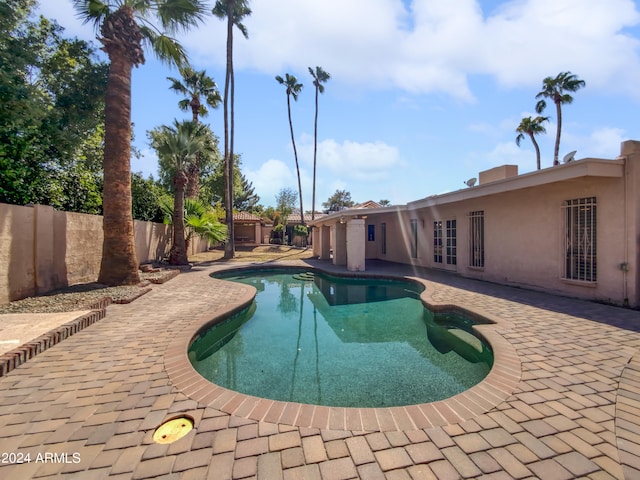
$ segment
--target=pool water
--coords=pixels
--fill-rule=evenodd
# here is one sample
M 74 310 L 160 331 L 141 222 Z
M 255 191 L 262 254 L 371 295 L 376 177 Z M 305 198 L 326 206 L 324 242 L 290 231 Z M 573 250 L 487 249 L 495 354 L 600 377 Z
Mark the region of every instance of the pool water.
M 424 307 L 418 296 L 422 287 L 411 282 L 333 277 L 321 273 L 281 271 L 261 272 L 253 270 L 250 274 L 225 278 L 252 285 L 259 291 L 250 307 L 202 333 L 191 346 L 189 356 L 196 370 L 213 383 L 242 393 L 270 399 L 320 405 L 350 407 L 387 407 L 431 402 L 450 397 L 478 383 L 488 374 L 494 358 L 488 346 L 472 333 L 472 322 L 458 315 L 435 314 Z

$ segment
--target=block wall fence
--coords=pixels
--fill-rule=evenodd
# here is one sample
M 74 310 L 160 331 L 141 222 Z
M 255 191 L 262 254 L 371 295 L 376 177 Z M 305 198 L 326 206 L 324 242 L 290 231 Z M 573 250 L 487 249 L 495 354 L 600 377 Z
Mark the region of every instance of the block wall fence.
M 99 273 L 103 241 L 102 216 L 58 211 L 51 207 L 41 205 L 19 206 L 0 203 L 0 304 L 27 297 L 44 293 L 71 285 L 96 281 Z M 167 256 L 171 244 L 171 226 L 152 222 L 134 221 L 135 247 L 139 263 L 154 262 Z M 194 237 L 191 242 L 190 253 L 206 251 L 209 246 L 207 241 Z

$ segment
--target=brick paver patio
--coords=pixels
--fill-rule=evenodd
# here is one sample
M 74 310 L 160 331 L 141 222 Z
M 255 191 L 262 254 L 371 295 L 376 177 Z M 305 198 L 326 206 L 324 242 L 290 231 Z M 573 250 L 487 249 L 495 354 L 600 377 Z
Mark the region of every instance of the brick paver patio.
M 496 367 L 482 384 L 448 401 L 393 409 L 339 409 L 308 407 L 241 396 L 199 380 L 185 360 L 184 342 L 207 320 L 234 309 L 253 296 L 251 287 L 209 278 L 213 266 L 196 267 L 127 305 L 109 305 L 106 317 L 74 334 L 0 377 L 0 479 L 67 478 L 294 479 L 445 479 L 468 478 L 505 479 L 640 478 L 640 312 L 464 279 L 451 275 L 370 261 L 367 273 L 419 276 L 430 282 L 424 297 L 434 305 L 457 305 L 498 322 L 482 330 L 496 350 Z M 164 420 L 185 414 L 194 420 L 194 429 L 179 441 L 164 445 L 153 443 L 153 432 Z M 325 262 L 308 262 L 331 271 L 335 267 Z M 30 454 L 30 463 L 14 464 L 18 458 Z

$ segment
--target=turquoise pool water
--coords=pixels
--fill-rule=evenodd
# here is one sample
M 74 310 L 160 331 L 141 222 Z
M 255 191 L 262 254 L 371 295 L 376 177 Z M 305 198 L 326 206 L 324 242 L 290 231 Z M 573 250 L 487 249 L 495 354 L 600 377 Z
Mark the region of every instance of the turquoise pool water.
M 491 369 L 493 356 L 488 346 L 472 333 L 472 322 L 458 315 L 435 314 L 424 307 L 418 297 L 422 287 L 410 282 L 332 277 L 321 273 L 281 271 L 253 272 L 225 279 L 254 285 L 258 292 L 250 307 L 204 332 L 190 347 L 189 356 L 196 370 L 213 383 L 242 393 L 275 400 L 343 407 L 388 407 L 437 401 L 460 393 L 481 381 Z

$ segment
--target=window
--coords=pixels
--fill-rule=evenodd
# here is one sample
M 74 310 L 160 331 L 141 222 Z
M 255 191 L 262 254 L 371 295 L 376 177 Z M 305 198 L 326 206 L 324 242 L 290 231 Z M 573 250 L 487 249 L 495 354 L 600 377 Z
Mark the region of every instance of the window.
M 368 231 L 368 241 L 375 241 L 375 225 L 367 225 Z
M 449 265 L 457 265 L 457 245 L 456 232 L 457 228 L 455 219 L 451 220 L 446 220 L 446 263 Z
M 434 263 L 443 263 L 443 236 L 442 221 L 434 221 L 433 226 L 434 226 L 433 237 L 433 259 Z
M 574 280 L 593 282 L 597 281 L 597 259 L 596 254 L 597 240 L 596 229 L 597 225 L 596 210 L 596 197 L 590 197 L 565 201 L 564 207 L 565 213 L 565 267 L 564 278 Z
M 386 254 L 386 227 L 386 223 L 381 223 L 381 237 L 382 235 L 381 244 L 381 252 L 382 254 Z
M 418 219 L 411 219 L 410 223 L 411 231 L 411 254 L 412 258 L 418 258 L 418 240 L 417 236 L 418 232 Z
M 484 211 L 474 211 L 469 214 L 470 222 L 470 267 L 484 267 Z

